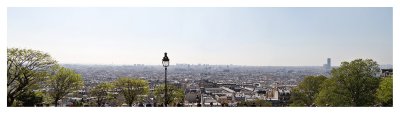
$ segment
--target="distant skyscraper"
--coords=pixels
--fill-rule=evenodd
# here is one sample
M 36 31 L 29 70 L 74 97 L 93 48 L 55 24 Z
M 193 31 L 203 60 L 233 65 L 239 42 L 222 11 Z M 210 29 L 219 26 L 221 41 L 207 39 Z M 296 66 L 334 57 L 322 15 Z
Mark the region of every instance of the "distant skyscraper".
M 322 66 L 326 69 L 331 69 L 331 58 L 327 58 L 327 63 Z
M 330 68 L 331 68 L 331 58 L 328 58 L 327 61 L 327 67 Z

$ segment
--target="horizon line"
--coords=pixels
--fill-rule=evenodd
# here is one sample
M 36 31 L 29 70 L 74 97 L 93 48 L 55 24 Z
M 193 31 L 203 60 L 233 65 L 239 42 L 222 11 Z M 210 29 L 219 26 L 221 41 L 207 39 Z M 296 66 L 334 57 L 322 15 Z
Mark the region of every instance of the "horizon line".
M 204 65 L 215 66 L 238 66 L 255 67 L 325 67 L 322 65 L 248 65 L 230 64 L 194 64 L 182 63 L 178 63 L 176 64 L 170 64 L 170 66 L 177 66 L 177 64 L 181 64 L 197 66 L 199 65 L 204 66 Z M 162 66 L 162 64 L 157 65 L 155 64 L 102 64 L 84 63 L 60 63 L 58 64 L 65 65 L 96 65 L 113 66 L 132 66 L 136 65 L 153 66 Z M 379 64 L 379 66 L 386 66 L 388 65 L 393 66 L 393 64 Z M 335 65 L 330 67 L 339 67 L 340 65 L 339 66 Z

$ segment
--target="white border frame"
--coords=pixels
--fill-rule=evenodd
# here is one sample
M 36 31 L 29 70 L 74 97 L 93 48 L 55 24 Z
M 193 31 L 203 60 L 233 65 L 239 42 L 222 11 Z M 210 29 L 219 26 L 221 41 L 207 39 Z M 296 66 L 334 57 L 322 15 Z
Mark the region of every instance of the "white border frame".
M 328 0 L 324 1 L 320 0 L 279 0 L 275 1 L 259 0 L 34 0 L 2 0 L 0 3 L 0 70 L 1 82 L 6 82 L 6 59 L 7 37 L 7 7 L 393 7 L 393 52 L 394 82 L 394 96 L 399 95 L 399 86 L 400 78 L 396 78 L 399 76 L 399 65 L 400 61 L 395 58 L 400 58 L 399 53 L 399 45 L 394 45 L 399 42 L 399 32 L 394 32 L 399 30 L 399 19 L 400 9 L 398 0 Z M 60 107 L 55 108 L 43 107 L 30 108 L 28 107 L 7 107 L 6 102 L 6 87 L 5 83 L 0 83 L 0 108 L 1 106 L 0 112 L 4 114 L 35 113 L 67 114 L 72 112 L 87 113 L 102 113 L 106 114 L 119 113 L 184 113 L 201 113 L 205 114 L 214 113 L 238 113 L 242 114 L 251 113 L 315 113 L 323 114 L 330 113 L 391 113 L 399 112 L 398 105 L 399 100 L 395 96 L 394 101 L 394 107 L 390 108 L 376 107 L 371 107 L 327 108 L 312 108 L 264 107 L 260 108 L 242 107 L 228 108 L 224 107 L 220 108 L 191 108 L 187 107 L 183 108 L 175 107 L 164 108 L 160 107 L 148 108 L 126 108 L 116 107 L 106 108 L 86 107 L 82 108 Z

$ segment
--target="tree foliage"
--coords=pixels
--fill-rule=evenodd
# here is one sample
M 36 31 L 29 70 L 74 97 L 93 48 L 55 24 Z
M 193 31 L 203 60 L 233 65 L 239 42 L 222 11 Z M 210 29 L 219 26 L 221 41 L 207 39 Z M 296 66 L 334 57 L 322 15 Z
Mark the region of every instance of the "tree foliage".
M 322 85 L 322 87 L 315 101 L 318 106 L 352 106 L 351 97 L 349 96 L 350 94 L 348 90 L 344 89 L 341 88 L 343 87 L 337 86 L 337 81 L 336 81 L 332 79 L 327 79 Z
M 83 80 L 80 74 L 75 73 L 73 70 L 69 69 L 56 65 L 51 68 L 52 70 L 52 76 L 49 77 L 48 84 L 49 89 L 50 87 L 49 94 L 53 99 L 56 107 L 59 104 L 56 102 L 69 93 L 81 89 L 83 85 Z
M 384 106 L 393 106 L 393 80 L 392 76 L 388 76 L 390 77 L 386 77 L 382 79 L 379 85 L 379 87 L 377 91 L 376 96 L 378 103 L 382 104 Z
M 334 68 L 332 71 L 332 77 L 326 81 L 325 81 L 319 94 L 316 100 L 317 104 L 321 106 L 325 106 L 327 104 L 331 106 L 370 106 L 374 105 L 375 91 L 378 87 L 379 81 L 376 77 L 380 71 L 379 66 L 376 62 L 370 59 L 362 60 L 364 59 L 357 59 L 350 62 L 342 62 L 339 68 Z
M 289 102 L 291 102 L 290 106 L 305 106 L 303 105 L 309 106 L 313 104 L 315 99 L 319 92 L 321 87 L 321 85 L 327 78 L 324 76 L 307 76 L 297 87 L 293 89 L 291 93 L 291 97 Z
M 10 48 L 12 49 L 7 49 L 7 106 L 11 106 L 16 98 L 19 97 L 26 92 L 31 91 L 30 87 L 33 86 L 43 79 L 46 75 L 46 72 L 48 68 L 56 64 L 57 62 L 51 58 L 48 54 L 36 50 L 26 49 Z
M 111 83 L 104 82 L 106 83 L 101 83 L 96 86 L 93 88 L 92 88 L 90 92 L 91 96 L 95 96 L 97 100 L 96 99 L 97 105 L 98 106 L 103 106 L 106 100 L 112 99 L 113 98 L 112 94 L 108 93 L 111 91 L 116 87 Z
M 32 107 L 36 104 L 42 103 L 43 99 L 43 98 L 39 92 L 29 91 L 27 91 L 25 92 L 19 96 L 18 96 L 16 100 L 20 101 L 22 102 L 22 106 Z
M 138 99 L 140 95 L 145 95 L 147 94 L 149 90 L 149 86 L 147 81 L 146 80 L 131 78 L 125 77 L 121 77 L 123 78 L 119 78 L 115 81 L 115 85 L 119 92 L 124 96 L 125 100 L 125 102 L 129 105 L 127 106 L 132 106 L 133 103 L 138 100 Z
M 167 104 L 170 105 L 181 103 L 182 103 L 185 96 L 184 95 L 184 90 L 177 87 L 173 85 L 167 85 Z M 155 91 L 156 101 L 160 103 L 164 103 L 165 99 L 164 98 L 165 90 L 165 86 L 163 85 L 155 87 Z

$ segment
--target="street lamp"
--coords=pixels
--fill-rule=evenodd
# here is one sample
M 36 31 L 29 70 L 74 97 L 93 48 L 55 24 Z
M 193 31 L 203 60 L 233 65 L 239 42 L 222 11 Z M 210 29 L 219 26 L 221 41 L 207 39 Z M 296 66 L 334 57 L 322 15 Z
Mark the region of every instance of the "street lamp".
M 167 106 L 167 98 L 168 100 L 167 95 L 167 68 L 169 65 L 169 59 L 166 52 L 165 51 L 164 56 L 162 60 L 163 67 L 165 67 L 165 88 L 164 101 L 164 105 Z

